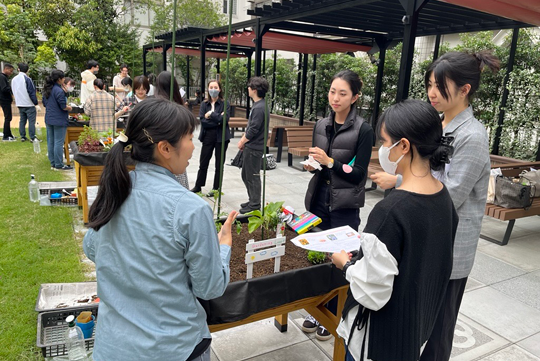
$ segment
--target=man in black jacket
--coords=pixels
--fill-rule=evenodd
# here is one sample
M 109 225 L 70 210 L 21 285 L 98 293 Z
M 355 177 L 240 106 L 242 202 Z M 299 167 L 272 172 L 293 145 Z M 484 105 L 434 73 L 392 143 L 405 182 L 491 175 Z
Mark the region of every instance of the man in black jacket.
M 267 80 L 261 77 L 252 77 L 248 83 L 248 92 L 254 103 L 250 113 L 246 131 L 242 137 L 238 144 L 238 148 L 243 151 L 242 179 L 247 189 L 249 201 L 241 205 L 240 213 L 244 214 L 254 210 L 260 210 L 261 206 L 261 187 L 260 172 L 264 147 L 265 113 L 265 96 L 269 88 Z
M 5 63 L 3 69 L 2 73 L 0 73 L 0 105 L 2 108 L 4 115 L 3 141 L 14 141 L 15 139 L 11 131 L 10 124 L 12 119 L 12 115 L 11 104 L 13 100 L 11 87 L 9 82 L 9 78 L 12 74 L 14 70 L 13 64 Z

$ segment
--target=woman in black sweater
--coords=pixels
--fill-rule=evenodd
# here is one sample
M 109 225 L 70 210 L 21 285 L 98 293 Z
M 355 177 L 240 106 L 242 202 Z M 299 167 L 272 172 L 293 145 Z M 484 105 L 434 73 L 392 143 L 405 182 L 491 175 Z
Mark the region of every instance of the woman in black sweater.
M 192 192 L 200 192 L 205 185 L 209 163 L 213 152 L 215 153 L 215 173 L 212 190 L 206 195 L 210 197 L 213 196 L 215 191 L 218 190 L 221 177 L 221 169 L 223 165 L 221 161 L 221 155 L 223 136 L 223 122 L 225 122 L 224 153 L 225 155 L 231 136 L 228 124 L 230 116 L 230 105 L 228 102 L 226 113 L 224 107 L 224 101 L 221 83 L 216 80 L 210 80 L 208 87 L 209 99 L 201 103 L 199 115 L 202 127 L 200 132 L 199 139 L 203 144 L 200 157 L 200 164 L 196 182 L 194 188 L 191 189 Z
M 382 167 L 389 174 L 402 174 L 403 183 L 373 208 L 361 237 L 361 245 L 357 259 L 349 260 L 350 256 L 344 251 L 332 255 L 332 262 L 342 270 L 351 287 L 337 332 L 345 341 L 347 348 L 347 361 L 375 360 L 380 361 L 417 361 L 434 325 L 445 294 L 452 269 L 452 258 L 453 244 L 458 222 L 458 217 L 447 188 L 432 175 L 432 170 L 442 170 L 454 151 L 450 139 L 442 136 L 442 125 L 436 110 L 426 102 L 417 100 L 408 100 L 391 106 L 380 118 L 377 131 L 383 143 L 379 151 L 379 160 Z

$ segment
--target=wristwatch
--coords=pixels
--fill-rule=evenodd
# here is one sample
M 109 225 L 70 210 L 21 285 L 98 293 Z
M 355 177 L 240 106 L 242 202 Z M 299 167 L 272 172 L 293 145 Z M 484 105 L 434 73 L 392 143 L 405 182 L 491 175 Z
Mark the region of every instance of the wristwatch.
M 330 162 L 327 164 L 327 168 L 331 169 L 334 165 L 334 161 L 333 158 L 330 158 Z
M 342 272 L 343 272 L 343 276 L 346 277 L 346 272 L 350 265 L 351 267 L 352 263 L 349 261 L 347 261 L 343 267 Z

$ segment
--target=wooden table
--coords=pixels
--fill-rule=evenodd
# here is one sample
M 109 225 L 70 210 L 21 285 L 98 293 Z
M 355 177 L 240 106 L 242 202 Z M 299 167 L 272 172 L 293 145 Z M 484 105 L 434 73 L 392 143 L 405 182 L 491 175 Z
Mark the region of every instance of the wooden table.
M 287 331 L 288 313 L 298 310 L 304 309 L 314 317 L 335 337 L 333 359 L 335 361 L 341 361 L 345 359 L 345 348 L 336 331 L 340 321 L 340 316 L 343 310 L 349 286 L 341 286 L 325 294 L 319 296 L 311 297 L 299 300 L 274 308 L 263 311 L 250 316 L 248 318 L 235 322 L 209 325 L 210 332 L 214 332 L 223 330 L 265 319 L 271 317 L 275 317 L 275 326 L 282 332 Z M 325 304 L 336 296 L 338 297 L 337 317 L 324 306 Z
M 81 207 L 82 205 L 83 215 L 83 221 L 85 224 L 88 223 L 88 213 L 89 209 L 88 204 L 88 194 L 87 187 L 99 185 L 99 181 L 104 168 L 103 165 L 88 166 L 82 165 L 78 162 L 74 161 L 77 184 L 78 205 Z M 127 166 L 128 170 L 132 170 L 136 167 L 132 165 L 131 166 Z

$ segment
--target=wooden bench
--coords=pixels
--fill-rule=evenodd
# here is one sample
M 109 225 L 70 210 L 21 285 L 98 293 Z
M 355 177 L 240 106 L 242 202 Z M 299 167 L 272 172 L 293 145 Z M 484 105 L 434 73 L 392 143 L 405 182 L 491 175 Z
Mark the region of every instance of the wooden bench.
M 228 124 L 231 130 L 231 137 L 235 138 L 234 137 L 234 133 L 235 129 L 243 128 L 241 129 L 245 130 L 247 127 L 248 119 L 244 118 L 236 117 L 230 117 L 229 120 Z
M 273 147 L 277 147 L 276 162 L 281 162 L 282 150 L 283 146 L 288 146 L 286 129 L 293 129 L 297 128 L 301 129 L 305 129 L 306 127 L 313 128 L 313 125 L 309 125 L 299 126 L 293 126 L 281 125 L 273 126 L 267 141 L 267 148 Z
M 485 215 L 504 221 L 509 221 L 509 222 L 502 241 L 481 234 L 480 238 L 503 246 L 507 244 L 511 235 L 516 219 L 531 216 L 540 215 L 540 198 L 534 198 L 533 203 L 530 208 L 526 209 L 520 208 L 505 208 L 490 203 L 486 204 Z M 505 159 L 496 159 L 492 158 L 492 169 L 496 168 L 500 168 L 504 176 L 515 177 L 519 175 L 524 170 L 528 170 L 531 168 L 540 169 L 540 162 L 521 162 L 506 164 L 497 164 L 497 161 L 503 160 Z
M 293 156 L 300 156 L 306 159 L 309 154 L 309 149 L 312 145 L 313 131 L 312 127 L 290 127 L 286 128 L 285 127 L 288 149 L 288 166 L 293 168 Z M 303 167 L 298 169 L 305 171 Z

